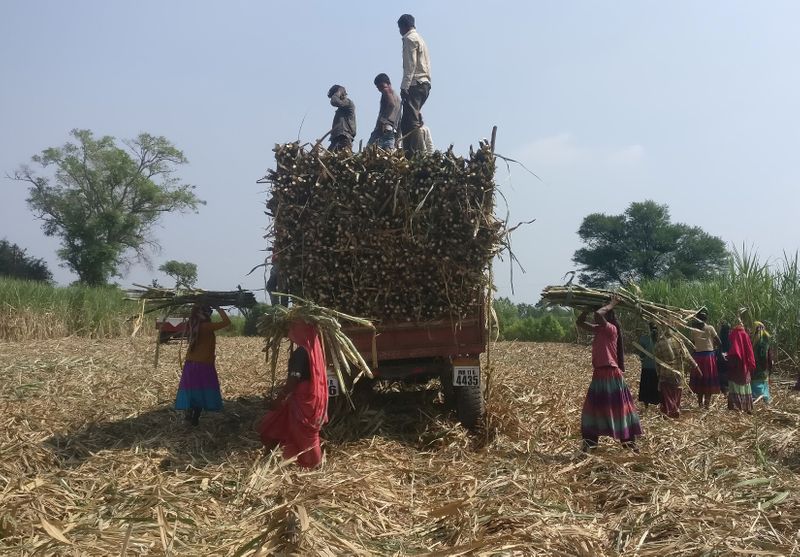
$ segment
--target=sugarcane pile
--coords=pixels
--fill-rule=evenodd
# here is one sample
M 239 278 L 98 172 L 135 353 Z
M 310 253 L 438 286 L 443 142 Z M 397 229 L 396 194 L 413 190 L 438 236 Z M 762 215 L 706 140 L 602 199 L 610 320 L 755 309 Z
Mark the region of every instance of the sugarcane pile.
M 278 358 L 283 340 L 287 338 L 290 325 L 295 321 L 303 321 L 315 326 L 320 333 L 328 361 L 338 378 L 340 386 L 354 383 L 363 375 L 372 378 L 372 371 L 350 339 L 342 330 L 342 322 L 375 330 L 374 326 L 369 320 L 333 310 L 293 296 L 291 307 L 273 305 L 266 308 L 263 317 L 259 320 L 258 331 L 266 340 L 265 351 L 274 385 L 276 376 Z M 354 379 L 350 382 L 345 382 L 345 374 L 354 374 Z M 349 392 L 345 388 L 344 393 L 349 397 Z
M 349 314 L 389 321 L 422 321 L 442 318 L 461 319 L 476 312 L 487 284 L 487 270 L 503 239 L 504 223 L 494 217 L 495 160 L 491 147 L 485 142 L 466 159 L 450 151 L 420 154 L 408 160 L 401 154 L 370 148 L 358 153 L 331 152 L 316 146 L 309 148 L 294 142 L 275 146 L 276 167 L 263 180 L 271 184 L 267 206 L 274 219 L 268 234 L 273 240 L 272 248 L 282 290 Z
M 143 313 L 149 313 L 162 310 L 167 311 L 179 311 L 196 304 L 214 307 L 231 306 L 243 309 L 251 308 L 257 304 L 254 294 L 250 291 L 240 289 L 233 291 L 209 291 L 198 289 L 171 289 L 151 287 L 135 284 L 137 289 L 127 290 L 127 299 L 141 302 L 143 306 Z

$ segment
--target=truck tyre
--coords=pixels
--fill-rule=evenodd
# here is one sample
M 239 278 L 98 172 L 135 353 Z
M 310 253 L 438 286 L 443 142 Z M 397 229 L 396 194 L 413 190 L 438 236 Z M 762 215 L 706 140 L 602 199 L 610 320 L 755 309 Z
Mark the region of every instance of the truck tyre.
M 481 386 L 471 386 L 469 387 L 452 387 L 455 395 L 457 415 L 460 422 L 466 429 L 474 429 L 479 425 L 485 410 L 485 405 Z

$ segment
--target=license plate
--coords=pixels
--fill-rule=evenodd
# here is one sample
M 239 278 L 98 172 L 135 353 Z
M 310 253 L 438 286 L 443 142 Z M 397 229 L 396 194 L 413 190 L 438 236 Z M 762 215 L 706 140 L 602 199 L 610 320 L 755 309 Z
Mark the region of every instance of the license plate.
M 466 387 L 476 387 L 480 386 L 480 366 L 454 366 L 453 381 L 453 386 Z
M 338 377 L 334 374 L 328 374 L 327 377 L 328 393 L 329 397 L 335 397 L 339 396 L 340 391 L 340 387 Z

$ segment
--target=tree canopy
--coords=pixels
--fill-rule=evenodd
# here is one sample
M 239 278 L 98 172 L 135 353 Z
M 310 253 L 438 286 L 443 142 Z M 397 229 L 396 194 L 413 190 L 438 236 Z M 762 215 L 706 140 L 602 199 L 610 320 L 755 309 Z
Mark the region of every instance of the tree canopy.
M 165 138 L 142 133 L 134 139 L 123 141 L 123 147 L 117 146 L 115 138 L 107 136 L 95 140 L 92 131 L 74 129 L 71 134 L 75 141 L 59 147 L 49 148 L 31 158 L 44 174 L 39 174 L 25 164 L 12 177 L 29 184 L 28 204 L 43 224 L 45 235 L 59 237 L 62 243 L 57 255 L 78 275 L 80 283 L 99 285 L 107 283 L 111 276 L 120 276 L 120 266 L 139 260 L 148 261 L 148 253 L 159 250 L 159 244 L 152 235 L 152 228 L 165 213 L 195 211 L 203 202 L 196 197 L 193 186 L 183 183 L 174 175 L 176 167 L 187 162 L 186 156 Z
M 585 245 L 574 253 L 573 261 L 582 266 L 580 277 L 581 282 L 590 286 L 603 286 L 657 278 L 696 279 L 705 278 L 718 272 L 725 266 L 728 256 L 724 243 L 720 238 L 710 235 L 699 227 L 671 222 L 669 207 L 649 200 L 642 202 L 633 202 L 622 215 L 590 214 L 584 219 L 578 231 L 580 238 Z
M 175 260 L 171 260 L 166 262 L 159 267 L 159 271 L 163 272 L 174 279 L 176 283 L 175 288 L 180 289 L 180 288 L 189 289 L 193 288 L 197 280 L 197 265 L 190 262 L 180 262 Z
M 5 239 L 0 240 L 0 276 L 6 276 L 19 279 L 39 281 L 51 282 L 53 277 L 44 260 L 39 258 L 35 258 L 27 255 L 27 251 L 16 244 L 11 243 Z

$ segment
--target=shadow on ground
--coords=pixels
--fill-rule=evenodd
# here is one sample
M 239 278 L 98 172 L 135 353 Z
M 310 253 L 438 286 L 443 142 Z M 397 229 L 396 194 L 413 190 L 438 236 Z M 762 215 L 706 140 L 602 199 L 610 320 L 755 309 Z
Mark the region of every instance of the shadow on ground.
M 169 467 L 180 462 L 190 463 L 194 465 L 221 462 L 231 453 L 244 450 L 259 449 L 260 443 L 254 427 L 265 412 L 265 402 L 263 397 L 242 397 L 224 400 L 224 411 L 203 413 L 199 426 L 191 426 L 184 418 L 184 413 L 176 411 L 170 406 L 163 406 L 131 417 L 113 421 L 91 423 L 77 431 L 52 436 L 44 442 L 44 446 L 50 449 L 63 465 L 77 465 L 98 452 L 110 450 L 122 450 L 134 448 L 146 450 L 165 449 L 169 455 L 164 460 L 161 467 Z
M 44 446 L 51 451 L 62 466 L 77 466 L 95 454 L 104 451 L 163 449 L 166 454 L 160 466 L 165 469 L 187 466 L 201 466 L 223 462 L 233 453 L 261 449 L 261 443 L 256 429 L 266 411 L 267 403 L 263 397 L 241 397 L 225 400 L 223 412 L 203 412 L 199 426 L 191 426 L 185 421 L 183 412 L 177 412 L 170 406 L 163 406 L 131 417 L 113 421 L 91 423 L 76 431 L 55 435 L 43 442 Z M 348 410 L 345 396 L 331 399 L 331 421 L 323 428 L 322 436 L 328 443 L 341 444 L 375 436 L 391 439 L 409 446 L 425 448 L 457 427 L 453 413 L 442 402 L 437 388 L 420 385 L 397 390 L 378 389 L 357 391 L 352 399 L 357 408 Z

